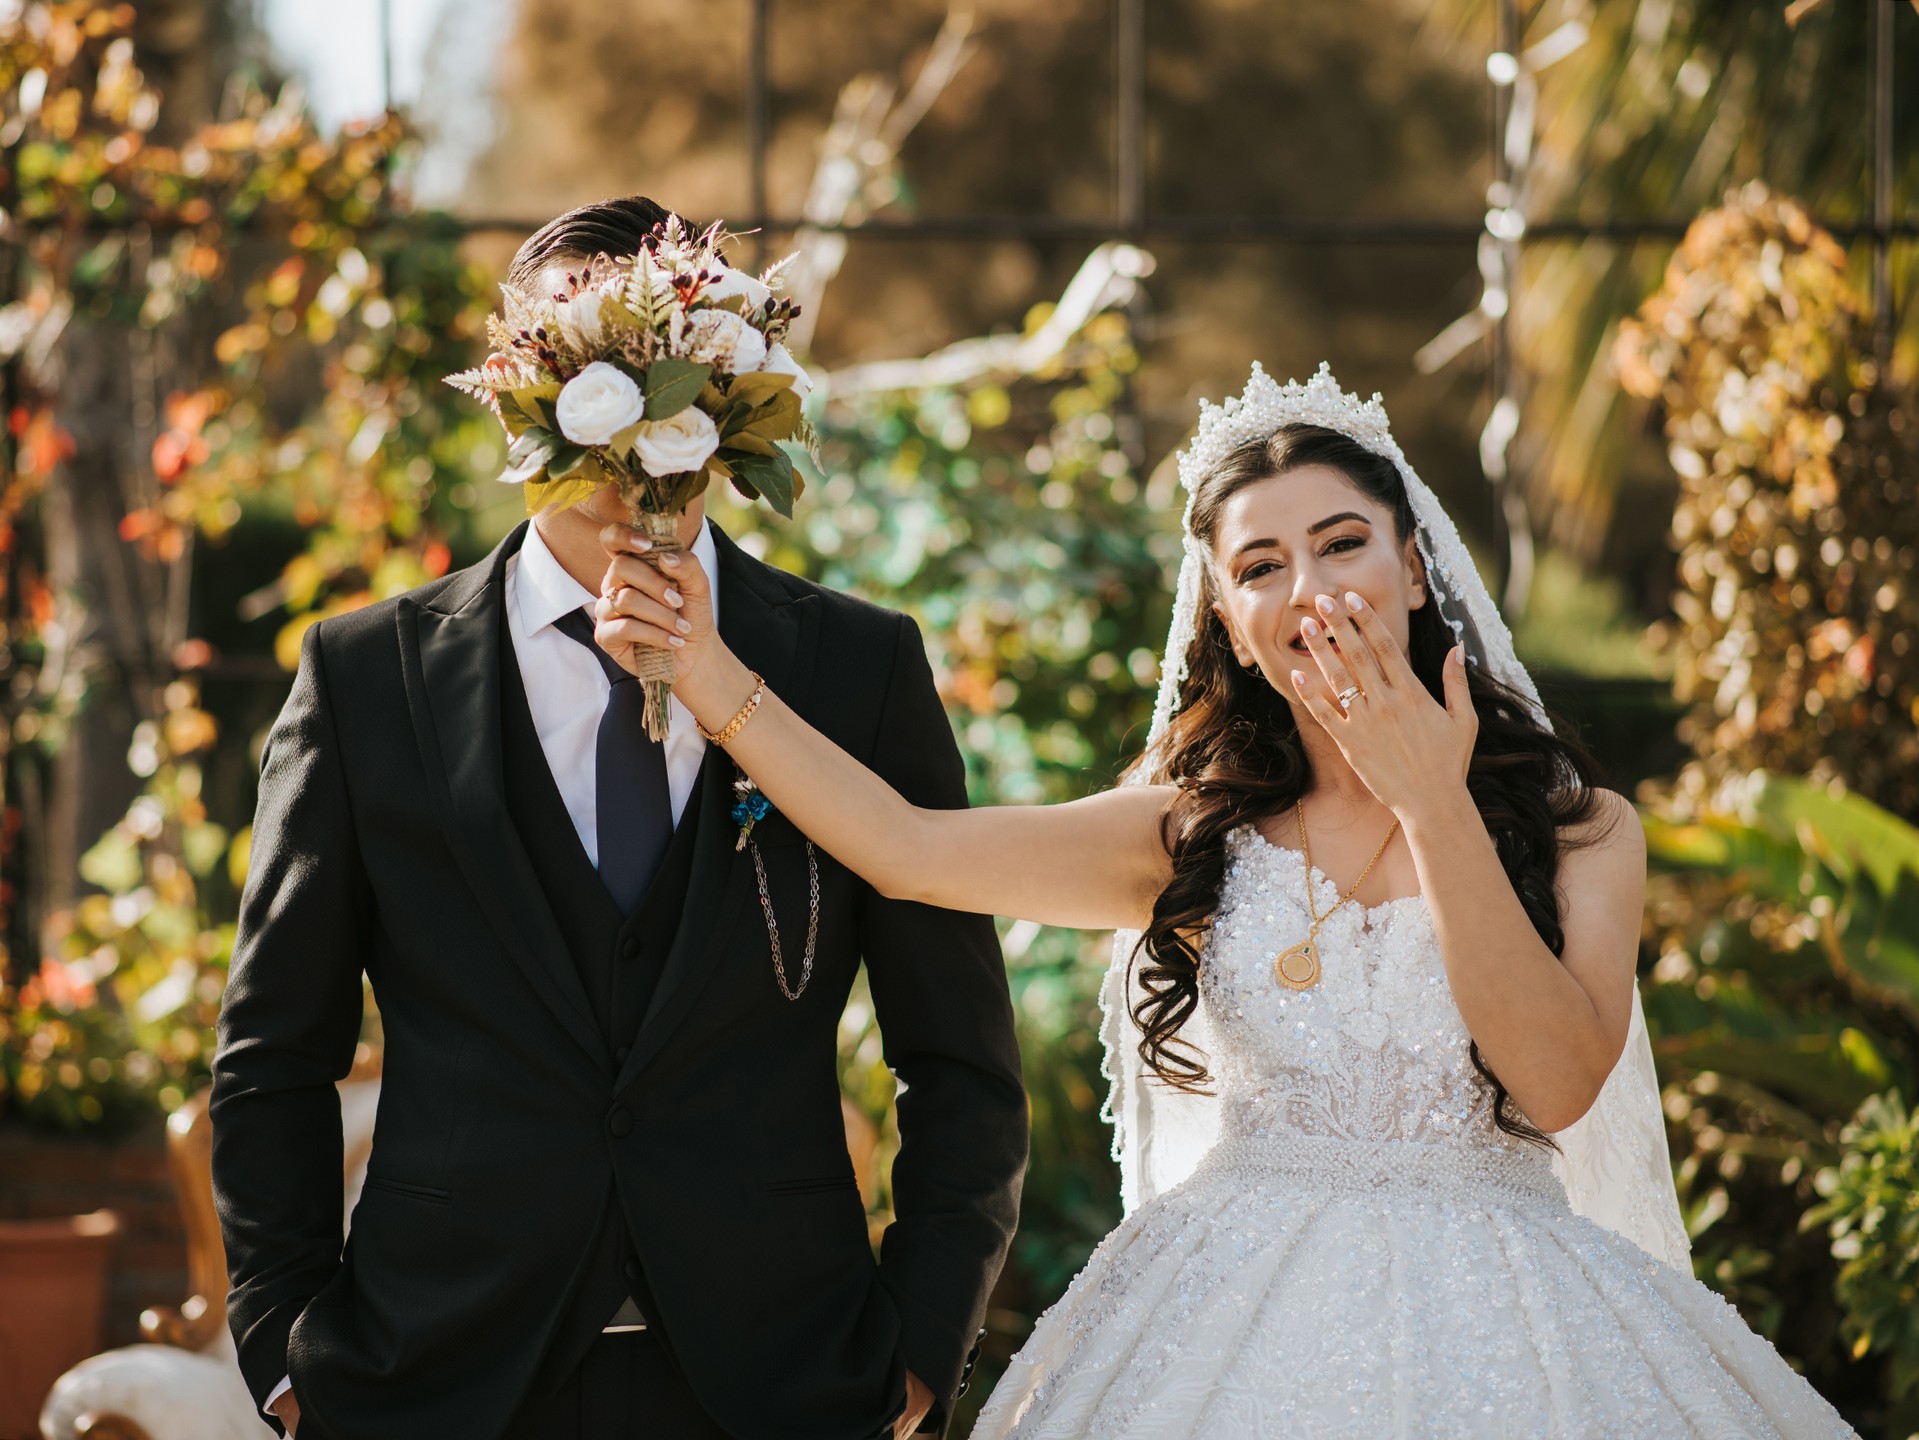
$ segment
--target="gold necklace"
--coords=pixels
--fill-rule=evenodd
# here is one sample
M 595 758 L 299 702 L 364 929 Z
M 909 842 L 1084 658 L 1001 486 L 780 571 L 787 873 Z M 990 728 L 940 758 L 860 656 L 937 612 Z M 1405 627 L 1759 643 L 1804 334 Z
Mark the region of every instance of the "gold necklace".
M 1303 802 L 1295 801 L 1300 843 L 1305 869 L 1307 900 L 1312 922 L 1307 938 L 1280 954 L 1275 965 L 1276 977 L 1281 984 L 1296 991 L 1310 989 L 1321 977 L 1321 966 L 1315 941 L 1321 927 L 1328 918 L 1351 899 L 1392 840 L 1400 825 L 1397 818 L 1367 864 L 1349 888 L 1324 915 L 1318 913 L 1314 894 L 1313 871 L 1303 809 Z

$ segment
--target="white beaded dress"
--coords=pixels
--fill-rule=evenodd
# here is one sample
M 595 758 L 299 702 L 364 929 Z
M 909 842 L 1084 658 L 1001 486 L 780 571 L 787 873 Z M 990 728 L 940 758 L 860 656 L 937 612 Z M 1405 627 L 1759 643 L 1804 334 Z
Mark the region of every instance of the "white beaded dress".
M 1512 1437 L 1751 1440 L 1852 1435 L 1838 1414 L 1718 1297 L 1695 1279 L 1573 1211 L 1545 1152 L 1499 1133 L 1468 1055 L 1469 1036 L 1451 996 L 1429 910 L 1417 894 L 1370 909 L 1344 905 L 1318 934 L 1323 973 L 1314 989 L 1291 992 L 1273 978 L 1274 958 L 1307 931 L 1302 857 L 1246 828 L 1229 836 L 1226 881 L 1200 975 L 1221 1117 L 1219 1141 L 1187 1180 L 1135 1210 L 1103 1243 L 1006 1372 L 973 1431 L 973 1440 L 1301 1440 L 1311 1437 Z M 1321 913 L 1338 899 L 1331 881 L 1313 874 Z

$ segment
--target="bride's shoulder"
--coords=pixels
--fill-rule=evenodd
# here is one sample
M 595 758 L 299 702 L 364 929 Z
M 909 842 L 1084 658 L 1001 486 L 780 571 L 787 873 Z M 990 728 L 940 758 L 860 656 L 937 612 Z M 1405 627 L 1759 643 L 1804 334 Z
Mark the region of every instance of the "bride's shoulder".
M 1559 827 L 1559 836 L 1562 846 L 1568 849 L 1583 849 L 1623 847 L 1645 852 L 1644 831 L 1637 810 L 1629 799 L 1617 791 L 1600 787 L 1594 787 L 1583 791 L 1583 801 Z

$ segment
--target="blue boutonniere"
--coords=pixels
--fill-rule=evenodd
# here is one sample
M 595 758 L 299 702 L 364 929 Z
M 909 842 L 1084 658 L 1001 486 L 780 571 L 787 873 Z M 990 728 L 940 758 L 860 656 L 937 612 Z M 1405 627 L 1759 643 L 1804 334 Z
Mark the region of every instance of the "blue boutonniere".
M 820 905 L 820 879 L 816 850 L 810 838 L 805 845 L 809 876 L 809 924 L 798 986 L 789 984 L 780 933 L 773 906 L 765 865 L 758 844 L 750 842 L 754 826 L 776 810 L 769 798 L 761 792 L 755 782 L 736 766 L 735 801 L 729 813 L 739 828 L 735 852 L 751 848 L 760 899 L 768 931 L 771 958 L 779 988 L 788 1001 L 797 1001 L 806 989 L 814 968 Z
M 735 801 L 731 810 L 731 817 L 739 827 L 735 850 L 744 850 L 756 823 L 775 811 L 772 803 L 750 778 L 740 773 L 734 783 Z

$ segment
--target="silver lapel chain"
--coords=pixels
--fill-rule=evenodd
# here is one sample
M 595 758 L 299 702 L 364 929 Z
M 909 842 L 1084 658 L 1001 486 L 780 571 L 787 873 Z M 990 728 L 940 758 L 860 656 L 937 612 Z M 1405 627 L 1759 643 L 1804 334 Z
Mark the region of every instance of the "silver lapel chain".
M 804 992 L 810 980 L 814 966 L 820 906 L 819 872 L 815 847 L 810 839 L 805 842 L 809 871 L 809 925 L 798 987 L 790 987 L 784 965 L 782 945 L 761 852 L 757 842 L 749 839 L 748 846 L 751 852 L 757 879 L 760 899 L 767 926 L 773 963 L 781 993 L 790 1001 L 797 1001 Z

